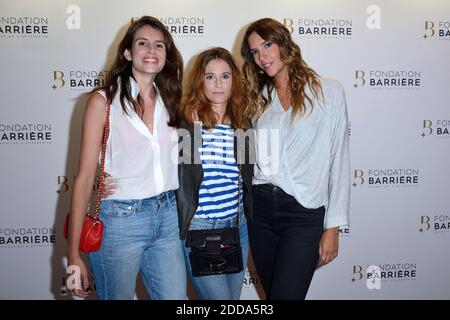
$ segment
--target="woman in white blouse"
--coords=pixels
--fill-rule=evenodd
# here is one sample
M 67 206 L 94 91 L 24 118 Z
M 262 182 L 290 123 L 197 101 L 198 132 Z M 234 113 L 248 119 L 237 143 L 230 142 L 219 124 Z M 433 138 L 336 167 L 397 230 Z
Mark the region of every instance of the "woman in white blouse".
M 84 217 L 94 182 L 106 119 L 106 104 L 110 100 L 110 131 L 106 146 L 105 169 L 116 181 L 115 191 L 101 202 L 100 217 L 104 224 L 103 241 L 100 250 L 89 254 L 90 265 L 94 275 L 97 299 L 133 299 L 135 295 L 136 278 L 139 271 L 150 299 L 186 299 L 186 280 L 183 247 L 179 235 L 177 209 L 174 191 L 178 188 L 177 161 L 171 161 L 171 152 L 177 148 L 176 121 L 176 111 L 181 99 L 181 84 L 183 69 L 182 57 L 175 46 L 171 35 L 160 21 L 152 17 L 145 16 L 131 24 L 119 45 L 116 59 L 105 86 L 90 95 L 85 114 L 78 175 L 76 179 L 72 198 L 69 229 L 68 263 L 80 267 L 82 287 L 73 290 L 74 295 L 86 298 L 91 288 L 87 269 L 79 253 L 79 240 Z
M 249 111 L 254 120 L 257 133 L 257 163 L 255 167 L 253 185 L 253 219 L 248 222 L 250 242 L 256 268 L 260 277 L 268 299 L 304 299 L 306 295 L 316 267 L 326 264 L 335 259 L 338 253 L 339 227 L 349 224 L 348 212 L 349 208 L 350 176 L 348 142 L 348 123 L 346 105 L 343 89 L 337 81 L 321 78 L 302 59 L 299 47 L 294 43 L 287 28 L 275 20 L 266 18 L 253 22 L 247 29 L 242 42 L 241 53 L 244 59 L 243 71 L 250 100 Z

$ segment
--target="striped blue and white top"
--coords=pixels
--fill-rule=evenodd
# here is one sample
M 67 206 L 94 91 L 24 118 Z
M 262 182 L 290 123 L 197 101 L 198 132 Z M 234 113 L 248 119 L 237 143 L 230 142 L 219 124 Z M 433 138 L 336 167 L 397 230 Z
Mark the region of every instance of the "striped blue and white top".
M 201 132 L 203 140 L 202 147 L 199 148 L 200 158 L 204 172 L 203 180 L 200 186 L 198 207 L 195 213 L 195 218 L 219 219 L 227 219 L 237 214 L 238 206 L 238 189 L 239 169 L 234 156 L 234 142 L 233 129 L 228 125 L 218 125 L 210 131 L 202 128 Z M 242 205 L 242 192 L 240 192 L 241 198 L 241 207 Z M 242 190 L 242 183 L 240 183 L 241 188 Z

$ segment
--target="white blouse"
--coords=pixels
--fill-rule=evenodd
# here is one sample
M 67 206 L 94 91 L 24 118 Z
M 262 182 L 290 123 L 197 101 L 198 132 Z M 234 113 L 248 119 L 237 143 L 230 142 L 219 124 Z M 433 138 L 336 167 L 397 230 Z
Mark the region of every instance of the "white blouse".
M 142 199 L 154 196 L 166 191 L 178 189 L 178 166 L 177 161 L 171 158 L 178 150 L 176 129 L 167 125 L 169 116 L 161 97 L 158 92 L 155 105 L 153 134 L 147 127 L 128 102 L 126 102 L 130 116 L 123 112 L 120 100 L 120 88 L 111 104 L 110 111 L 110 133 L 107 143 L 105 161 L 105 171 L 116 180 L 117 186 L 113 194 L 105 199 L 119 199 L 123 200 Z M 136 99 L 140 90 L 138 85 L 134 79 L 130 77 L 132 99 Z M 99 91 L 104 98 L 106 93 Z
M 303 206 L 307 208 L 316 208 L 326 206 L 324 228 L 349 225 L 350 177 L 348 120 L 345 96 L 342 86 L 336 81 L 328 79 L 321 79 L 324 98 L 324 102 L 313 99 L 314 105 L 313 111 L 309 108 L 303 117 L 299 117 L 292 123 L 291 118 L 292 107 L 284 111 L 275 89 L 272 93 L 272 102 L 257 121 L 255 126 L 257 133 L 257 164 L 255 168 L 253 184 L 271 183 L 281 188 L 287 193 L 293 196 Z

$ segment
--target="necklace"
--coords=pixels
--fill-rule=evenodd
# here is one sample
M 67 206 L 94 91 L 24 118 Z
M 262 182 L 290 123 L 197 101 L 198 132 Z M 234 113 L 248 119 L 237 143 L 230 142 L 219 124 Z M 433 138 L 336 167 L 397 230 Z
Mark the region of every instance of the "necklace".
M 144 103 L 143 113 L 142 118 L 141 118 L 144 123 L 149 129 L 151 131 L 152 131 L 153 123 L 153 115 L 155 107 L 154 103 L 150 103 L 146 105 Z M 155 97 L 152 98 L 155 99 Z

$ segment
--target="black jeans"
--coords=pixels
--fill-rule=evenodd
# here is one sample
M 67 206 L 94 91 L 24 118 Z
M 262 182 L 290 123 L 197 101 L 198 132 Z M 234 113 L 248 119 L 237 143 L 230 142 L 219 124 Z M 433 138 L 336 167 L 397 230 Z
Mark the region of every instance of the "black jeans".
M 308 290 L 317 264 L 319 244 L 323 231 L 323 223 L 325 210 L 323 206 L 316 209 L 308 209 L 299 204 L 294 197 L 286 193 L 280 188 L 270 184 L 253 185 L 253 219 L 249 219 L 248 223 L 250 244 L 256 269 L 261 280 L 268 299 L 305 299 Z

